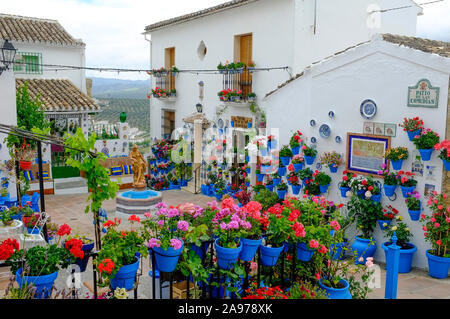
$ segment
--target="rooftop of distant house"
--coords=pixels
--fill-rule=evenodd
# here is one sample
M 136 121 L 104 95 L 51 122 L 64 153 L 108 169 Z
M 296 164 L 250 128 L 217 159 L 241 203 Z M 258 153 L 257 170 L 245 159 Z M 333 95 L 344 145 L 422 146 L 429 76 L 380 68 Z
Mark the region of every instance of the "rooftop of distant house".
M 81 39 L 76 39 L 69 34 L 61 25 L 57 20 L 44 19 L 31 17 L 27 17 L 15 15 L 1 14 L 0 12 L 0 39 L 7 39 L 12 41 L 16 41 L 34 43 L 38 43 L 68 46 L 85 46 Z

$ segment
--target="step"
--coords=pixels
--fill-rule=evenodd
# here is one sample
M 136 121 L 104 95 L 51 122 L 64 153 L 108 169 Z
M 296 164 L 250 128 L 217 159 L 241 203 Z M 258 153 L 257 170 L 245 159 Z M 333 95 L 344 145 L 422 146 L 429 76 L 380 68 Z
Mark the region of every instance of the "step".
M 84 194 L 88 193 L 88 189 L 87 185 L 86 180 L 80 177 L 76 177 L 72 178 L 55 179 L 54 184 L 54 194 L 57 195 L 82 194 Z

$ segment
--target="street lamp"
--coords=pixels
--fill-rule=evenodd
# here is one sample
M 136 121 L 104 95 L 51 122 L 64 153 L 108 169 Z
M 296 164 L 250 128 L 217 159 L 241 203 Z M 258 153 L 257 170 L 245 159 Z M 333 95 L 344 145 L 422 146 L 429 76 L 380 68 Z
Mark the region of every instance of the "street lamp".
M 2 61 L 4 66 L 0 67 L 0 74 L 4 71 L 9 69 L 9 67 L 14 61 L 15 56 L 17 51 L 12 44 L 6 39 L 1 49 L 1 55 Z
M 197 103 L 196 105 L 197 111 L 198 113 L 202 113 L 203 109 L 203 107 L 201 103 Z

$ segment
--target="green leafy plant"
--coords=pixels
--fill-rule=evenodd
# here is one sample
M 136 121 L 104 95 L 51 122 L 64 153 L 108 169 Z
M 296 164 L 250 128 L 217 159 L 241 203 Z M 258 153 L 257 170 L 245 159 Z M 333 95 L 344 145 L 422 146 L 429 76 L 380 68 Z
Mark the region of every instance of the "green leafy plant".
M 394 225 L 391 224 L 384 232 L 384 237 L 386 237 L 390 240 L 393 236 L 395 231 L 395 233 L 397 238 L 397 245 L 399 246 L 403 249 L 411 248 L 411 246 L 406 244 L 410 241 L 410 238 L 414 236 L 413 235 L 408 225 L 402 222 L 402 218 L 400 215 L 396 216 L 395 221 L 396 221 Z M 389 241 L 389 246 L 391 243 L 391 241 Z
M 304 156 L 314 157 L 317 156 L 318 151 L 315 148 L 307 146 L 308 145 L 303 145 L 302 148 Z
M 331 167 L 337 167 L 341 166 L 343 162 L 342 157 L 340 154 L 334 151 L 332 152 L 326 152 L 320 156 L 320 162 L 323 166 L 324 165 Z
M 425 129 L 427 130 L 422 131 L 420 135 L 414 137 L 412 142 L 415 144 L 417 149 L 433 149 L 435 145 L 439 144 L 440 140 L 440 139 L 439 135 L 435 132 L 429 129 Z
M 408 159 L 409 153 L 407 148 L 405 147 L 395 147 L 397 148 L 392 148 L 387 151 L 386 154 L 386 159 L 394 161 L 403 160 L 404 160 Z
M 283 146 L 282 147 L 279 152 L 279 157 L 292 157 L 293 155 L 292 150 L 288 147 L 290 146 L 285 145 Z
M 288 189 L 288 185 L 286 183 L 282 182 L 281 183 L 277 185 L 277 190 L 282 191 L 286 190 Z
M 278 203 L 279 201 L 278 195 L 274 192 L 272 192 L 266 189 L 263 190 L 262 190 L 255 196 L 254 200 L 258 202 L 262 205 L 262 210 L 264 211 Z
M 313 171 L 308 167 L 308 168 L 303 169 L 298 172 L 298 175 L 299 179 L 303 180 L 308 179 L 312 179 L 313 175 Z
M 367 199 L 362 199 L 356 196 L 352 196 L 350 200 L 347 205 L 348 215 L 355 218 L 356 223 L 357 227 L 362 234 L 361 237 L 366 239 L 370 239 L 376 226 L 378 220 L 383 219 L 383 209 L 380 203 Z
M 314 178 L 314 179 L 319 185 L 324 186 L 328 185 L 331 183 L 331 179 L 332 180 L 330 176 L 323 172 L 319 172 L 317 171 L 313 174 Z

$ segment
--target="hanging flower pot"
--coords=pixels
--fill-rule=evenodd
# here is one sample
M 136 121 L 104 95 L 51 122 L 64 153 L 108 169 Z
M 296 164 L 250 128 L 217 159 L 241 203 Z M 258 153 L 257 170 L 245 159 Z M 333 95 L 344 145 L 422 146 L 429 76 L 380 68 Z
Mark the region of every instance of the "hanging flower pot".
M 239 255 L 239 259 L 243 261 L 247 261 L 247 262 L 251 261 L 254 257 L 256 253 L 258 248 L 262 242 L 262 238 L 254 240 L 252 239 L 241 238 L 242 245 L 242 249 Z
M 380 193 L 381 194 L 373 195 L 372 195 L 370 199 L 374 202 L 378 202 L 378 204 L 381 200 L 381 198 L 382 194 Z
M 297 244 L 297 259 L 298 259 L 305 262 L 309 262 L 312 258 L 314 254 L 315 250 L 311 249 L 308 248 L 304 242 Z
M 23 276 L 22 278 L 22 273 L 23 269 L 19 268 L 16 273 L 16 281 L 21 288 L 30 284 L 37 288 L 34 297 L 37 299 L 47 299 L 50 294 L 53 285 L 58 275 L 57 271 L 53 273 L 48 275 L 36 276 Z
M 278 175 L 283 176 L 286 174 L 286 167 L 279 167 L 278 170 Z
M 300 146 L 296 146 L 296 147 L 291 148 L 293 155 L 298 155 L 300 152 Z
M 267 190 L 272 191 L 273 191 L 274 187 L 273 183 L 272 185 L 267 185 L 265 186 Z
M 338 169 L 338 166 L 337 166 L 333 164 L 329 166 L 330 172 L 333 173 L 337 173 Z
M 327 192 L 330 185 L 331 184 L 326 184 L 328 185 L 319 185 L 321 194 L 322 193 L 326 193 Z
M 264 266 L 270 267 L 275 266 L 278 260 L 279 256 L 283 250 L 284 248 L 284 244 L 280 247 L 270 247 L 262 245 L 260 245 L 260 251 L 261 261 Z
M 450 171 L 450 161 L 444 160 L 443 161 L 444 167 L 446 171 Z
M 341 197 L 346 198 L 347 198 L 347 192 L 351 191 L 351 188 L 347 187 L 339 187 L 341 193 Z
M 175 250 L 173 247 L 170 247 L 165 250 L 160 247 L 154 247 L 152 248 L 155 253 L 155 259 L 157 267 L 160 271 L 165 272 L 173 272 L 176 268 L 179 258 L 183 250 L 184 246 L 184 242 L 185 241 L 181 240 L 182 244 L 181 247 Z
M 284 190 L 277 190 L 277 192 L 279 199 L 285 200 L 284 199 L 286 195 L 286 192 L 288 191 Z
M 280 184 L 281 180 L 281 178 L 274 178 L 273 180 L 273 184 L 274 186 L 278 186 Z
M 418 135 L 420 135 L 422 130 L 420 128 L 419 130 L 411 131 L 407 131 L 408 137 L 410 141 L 413 141 L 414 137 Z
M 263 174 L 256 174 L 257 181 L 259 182 L 263 182 L 265 175 Z
M 372 237 L 372 244 L 370 239 L 366 239 L 355 236 L 355 242 L 351 245 L 353 253 L 354 251 L 354 256 L 355 264 L 364 264 L 366 261 L 367 257 L 373 257 L 377 248 L 376 241 Z M 362 256 L 363 260 L 364 261 L 359 261 L 359 260 Z
M 304 156 L 306 164 L 311 165 L 313 164 L 316 158 L 316 156 L 313 157 L 309 156 Z
M 291 185 L 292 189 L 292 193 L 295 195 L 298 195 L 300 192 L 302 188 L 302 185 Z
M 389 185 L 383 184 L 384 190 L 386 196 L 389 197 L 393 196 L 397 187 L 397 185 Z
M 394 170 L 401 170 L 403 162 L 403 160 L 395 160 L 397 161 L 391 160 L 392 166 Z
M 332 288 L 327 286 L 323 284 L 322 279 L 320 279 L 319 282 L 319 287 L 324 290 L 327 295 L 328 295 L 328 299 L 352 299 L 352 296 L 349 291 L 349 284 L 345 279 L 341 279 L 339 283 L 341 284 L 342 288 Z
M 408 273 L 411 271 L 412 267 L 412 260 L 414 255 L 417 250 L 417 248 L 414 244 L 410 243 L 406 243 L 406 247 L 404 249 L 403 246 L 400 250 L 399 266 L 398 271 L 400 273 Z M 382 244 L 382 249 L 384 250 L 386 259 L 387 259 L 388 247 L 388 246 L 392 244 L 391 242 L 386 242 Z
M 298 172 L 303 169 L 304 165 L 303 163 L 299 163 L 297 164 L 293 164 L 295 171 L 296 172 Z
M 206 253 L 209 247 L 210 242 L 202 242 L 201 246 L 198 246 L 194 244 L 191 245 L 190 248 L 192 250 L 199 256 L 202 261 L 205 256 L 206 256 Z
M 139 267 L 139 260 L 136 256 L 136 260 L 137 261 L 132 264 L 122 266 L 115 275 L 114 278 L 110 278 L 110 285 L 113 290 L 117 288 L 126 288 L 124 289 L 129 290 L 133 289 L 136 275 L 137 271 Z
M 27 171 L 25 170 L 30 170 L 32 166 L 32 162 L 30 161 L 19 161 L 19 164 L 21 169 Z
M 330 249 L 330 254 L 333 260 L 341 260 L 345 259 L 345 252 L 344 248 L 348 245 L 348 241 L 345 237 L 344 240 L 342 243 L 331 244 Z
M 432 153 L 433 153 L 433 149 L 419 149 L 419 152 L 421 156 L 423 162 L 424 161 L 430 161 Z
M 426 255 L 428 259 L 429 271 L 429 275 L 432 277 L 439 279 L 443 279 L 447 278 L 449 272 L 450 266 L 450 258 L 448 257 L 441 257 L 434 255 L 430 253 L 432 251 L 428 250 L 427 249 L 426 254 Z
M 232 268 L 232 265 L 236 263 L 242 249 L 242 244 L 241 242 L 237 248 L 225 248 L 220 246 L 219 243 L 219 238 L 217 238 L 214 243 L 215 251 L 216 249 L 217 258 L 217 262 L 220 268 L 225 269 L 223 270 L 228 270 Z
M 377 220 L 378 223 L 381 230 L 386 230 L 389 225 L 390 225 L 391 221 L 392 220 Z M 386 226 L 383 225 L 386 224 Z
M 402 193 L 403 197 L 406 198 L 410 197 L 410 194 L 415 190 L 415 186 L 408 187 L 402 186 L 400 186 Z
M 408 212 L 410 216 L 410 219 L 413 221 L 418 221 L 420 218 L 421 208 L 421 204 L 419 201 L 419 210 L 412 210 L 408 209 Z
M 291 158 L 287 156 L 282 156 L 284 157 L 280 157 L 280 159 L 283 165 L 288 166 L 290 162 Z

